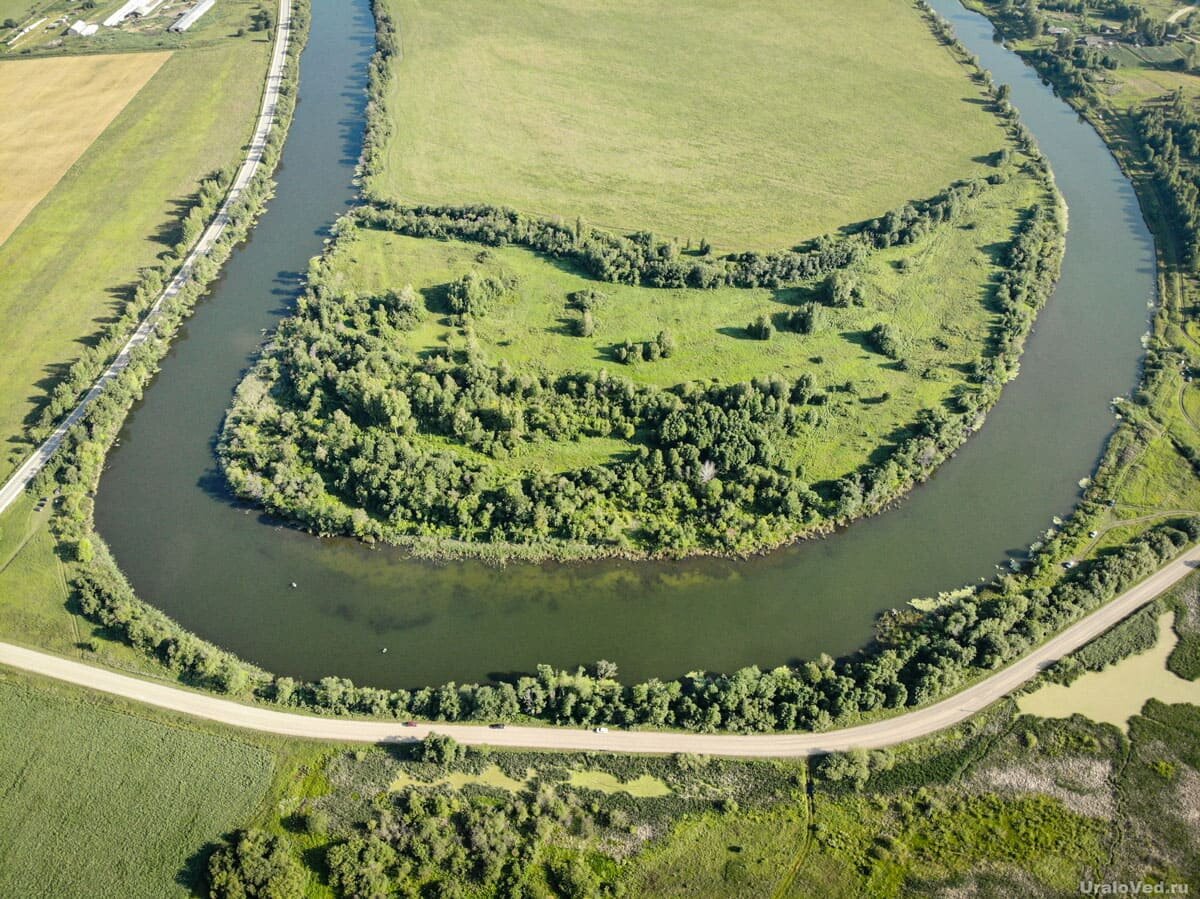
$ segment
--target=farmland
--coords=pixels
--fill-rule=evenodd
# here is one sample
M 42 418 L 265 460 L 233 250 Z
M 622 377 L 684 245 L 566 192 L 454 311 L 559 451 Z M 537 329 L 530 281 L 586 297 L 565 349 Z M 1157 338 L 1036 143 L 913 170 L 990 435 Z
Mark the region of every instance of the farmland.
M 226 735 L 218 736 L 113 709 L 78 695 L 6 677 L 0 679 L 0 796 L 0 894 L 8 896 L 93 896 L 160 897 L 191 894 L 193 854 L 253 814 L 271 782 L 274 762 L 269 752 Z
M 731 3 L 673 4 L 649 16 L 632 0 L 596 6 L 573 0 L 523 0 L 498 7 L 478 0 L 445 4 L 390 0 L 403 45 L 387 99 L 390 125 L 383 166 L 367 181 L 371 194 L 410 203 L 494 203 L 544 215 L 583 219 L 614 231 L 648 230 L 696 243 L 705 237 L 721 249 L 779 249 L 935 192 L 951 181 L 985 174 L 986 156 L 1004 145 L 1004 136 L 956 62 L 907 3 L 875 0 L 856 4 L 852 16 L 832 15 L 823 4 Z
M 256 114 L 269 45 L 262 36 L 246 35 L 201 48 L 176 51 L 0 246 L 0 316 L 7 326 L 0 340 L 0 437 L 8 446 L 0 460 L 0 476 L 6 476 L 30 448 L 24 438 L 58 377 L 104 324 L 128 302 L 142 270 L 167 261 L 203 178 L 237 163 Z M 0 64 L 4 68 L 28 66 L 21 72 L 35 72 L 39 66 L 88 65 L 92 63 L 65 59 L 49 62 L 19 60 Z M 162 57 L 137 54 L 138 66 Z M 193 91 L 195 84 L 207 85 L 205 91 Z
M 0 146 L 0 245 L 23 219 L 168 58 L 169 54 L 153 53 L 0 63 L 0 117 L 10 128 Z

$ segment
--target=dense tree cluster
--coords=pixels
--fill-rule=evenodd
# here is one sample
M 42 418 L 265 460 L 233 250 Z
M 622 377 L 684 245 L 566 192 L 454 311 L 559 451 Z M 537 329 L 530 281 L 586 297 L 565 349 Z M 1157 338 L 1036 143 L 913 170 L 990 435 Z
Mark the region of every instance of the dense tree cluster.
M 366 123 L 359 172 L 366 175 L 379 171 L 382 161 L 382 155 L 392 128 L 391 117 L 386 114 L 385 105 L 389 86 L 400 50 L 400 41 L 397 27 L 387 0 L 372 0 L 372 11 L 374 16 L 376 49 L 369 64 L 368 81 L 368 102 L 366 112 Z M 364 193 L 370 195 L 370 181 L 364 184 Z
M 1146 156 L 1153 169 L 1174 224 L 1184 236 L 1187 260 L 1193 268 L 1200 266 L 1200 117 L 1178 90 L 1169 102 L 1144 106 L 1135 117 L 1138 133 Z
M 976 379 L 982 384 L 978 393 L 960 396 L 960 404 L 964 410 L 984 408 L 993 402 L 1001 386 L 1015 375 L 1021 348 L 1037 313 L 1048 298 L 1058 277 L 1064 246 L 1061 222 L 1038 206 L 1027 214 L 1006 254 L 1005 264 L 996 292 L 996 302 L 1000 311 L 994 342 L 994 352 L 977 362 Z
M 383 801 L 385 806 L 369 822 L 365 832 L 333 845 L 325 854 L 331 884 L 338 896 L 354 899 L 358 897 L 476 895 L 524 896 L 528 869 L 545 858 L 544 847 L 570 842 L 572 836 L 590 836 L 620 819 L 619 811 L 598 816 L 573 793 L 561 794 L 547 783 L 528 792 L 503 797 L 444 789 L 409 788 Z M 546 867 L 555 896 L 588 899 L 608 892 L 601 878 L 579 853 L 559 849 Z
M 299 304 L 297 314 L 280 328 L 275 348 L 261 370 L 271 387 L 249 380 L 228 420 L 221 451 L 234 489 L 318 531 L 394 540 L 424 536 L 497 543 L 532 544 L 556 541 L 614 548 L 638 546 L 657 552 L 696 548 L 742 549 L 813 526 L 829 510 L 786 464 L 785 445 L 806 423 L 804 408 L 820 396 L 810 375 L 794 380 L 773 377 L 725 387 L 687 384 L 668 390 L 638 385 L 602 370 L 557 376 L 513 373 L 505 364 L 491 365 L 477 352 L 440 352 L 417 358 L 397 350 L 389 305 L 355 296 L 349 302 L 317 285 Z M 466 456 L 435 448 L 420 438 L 439 435 L 486 456 L 505 458 L 531 443 L 599 437 L 633 440 L 630 459 L 553 475 L 533 471 L 516 478 Z M 674 353 L 674 339 L 665 331 L 649 342 L 618 347 L 616 352 L 648 361 Z M 637 516 L 640 530 L 630 535 L 623 523 Z
M 209 899 L 293 899 L 304 894 L 308 879 L 306 871 L 282 837 L 272 836 L 259 829 L 237 832 L 230 841 L 215 851 L 209 860 L 208 871 Z
M 1067 97 L 1087 97 L 1096 91 L 1097 76 L 1108 70 L 1115 69 L 1118 65 L 1117 58 L 1094 48 L 1074 45 L 1068 42 L 1065 47 L 1061 46 L 1055 49 L 1042 48 L 1030 54 L 1030 59 L 1043 75 L 1052 79 L 1060 92 Z

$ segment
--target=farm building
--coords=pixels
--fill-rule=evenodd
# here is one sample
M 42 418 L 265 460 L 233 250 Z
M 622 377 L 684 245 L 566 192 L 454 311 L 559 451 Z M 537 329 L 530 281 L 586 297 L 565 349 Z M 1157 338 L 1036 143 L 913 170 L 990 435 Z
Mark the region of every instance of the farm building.
M 170 31 L 180 33 L 186 31 L 208 11 L 213 7 L 215 0 L 202 0 L 198 4 L 178 19 L 175 23 L 170 26 Z
M 163 4 L 166 0 L 145 0 L 133 10 L 132 15 L 139 17 L 144 17 L 152 13 L 155 9 Z
M 96 24 L 89 24 L 82 20 L 77 20 L 68 30 L 69 34 L 77 36 L 87 37 L 97 33 L 99 26 Z
M 109 28 L 114 27 L 119 24 L 145 2 L 145 0 L 128 0 L 103 21 L 103 25 Z

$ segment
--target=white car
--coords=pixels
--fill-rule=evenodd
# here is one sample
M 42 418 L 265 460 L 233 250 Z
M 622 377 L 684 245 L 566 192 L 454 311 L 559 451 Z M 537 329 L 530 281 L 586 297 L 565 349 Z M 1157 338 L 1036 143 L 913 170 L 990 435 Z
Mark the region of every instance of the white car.
M 608 733 L 608 728 L 602 726 L 594 728 L 594 733 L 599 734 L 604 734 Z

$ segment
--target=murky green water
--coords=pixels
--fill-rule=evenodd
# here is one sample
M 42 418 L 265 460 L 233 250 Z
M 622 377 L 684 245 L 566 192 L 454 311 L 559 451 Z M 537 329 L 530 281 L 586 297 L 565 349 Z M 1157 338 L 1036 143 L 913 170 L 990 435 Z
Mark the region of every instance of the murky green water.
M 100 487 L 97 524 L 140 594 L 200 634 L 276 672 L 305 677 L 339 674 L 370 685 L 395 686 L 477 679 L 547 663 L 566 666 L 605 657 L 618 663 L 625 679 L 781 663 L 823 652 L 843 653 L 867 641 L 879 610 L 987 577 L 1010 552 L 1019 551 L 1078 499 L 1077 481 L 1092 471 L 1113 424 L 1109 401 L 1134 387 L 1155 279 L 1152 243 L 1130 187 L 1101 141 L 1014 56 L 991 41 L 992 26 L 948 0 L 934 1 L 998 80 L 1012 85 L 1014 101 L 1054 166 L 1072 215 L 1062 282 L 1029 341 L 1019 378 L 1009 386 L 983 429 L 935 477 L 896 509 L 832 537 L 748 561 L 513 566 L 500 570 L 473 563 L 430 565 L 344 540 L 319 540 L 276 525 L 233 503 L 226 493 L 212 450 L 224 411 L 260 339 L 289 308 L 308 259 L 319 252 L 325 227 L 352 201 L 351 176 L 362 132 L 363 87 L 374 34 L 366 0 L 314 0 L 313 35 L 302 59 L 301 101 L 284 156 L 277 195 L 249 243 L 231 258 L 223 280 L 197 311 L 127 424 Z

